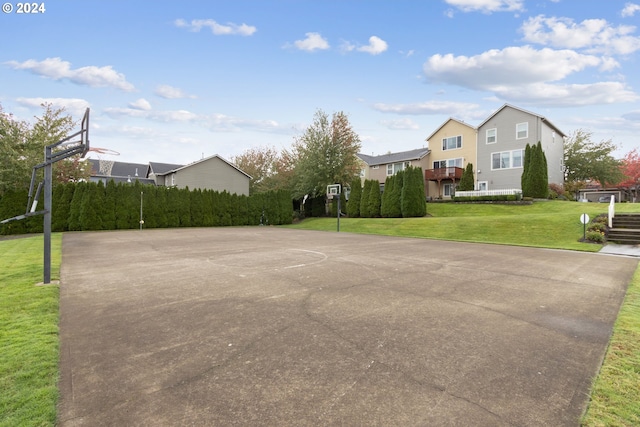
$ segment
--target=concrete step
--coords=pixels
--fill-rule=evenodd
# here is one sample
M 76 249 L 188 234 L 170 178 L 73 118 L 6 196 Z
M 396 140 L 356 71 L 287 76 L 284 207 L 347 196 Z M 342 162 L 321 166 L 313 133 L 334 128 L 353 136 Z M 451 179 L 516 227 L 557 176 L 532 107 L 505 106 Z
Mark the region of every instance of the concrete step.
M 607 234 L 607 241 L 619 243 L 624 244 L 640 244 L 640 229 L 618 228 L 610 228 Z

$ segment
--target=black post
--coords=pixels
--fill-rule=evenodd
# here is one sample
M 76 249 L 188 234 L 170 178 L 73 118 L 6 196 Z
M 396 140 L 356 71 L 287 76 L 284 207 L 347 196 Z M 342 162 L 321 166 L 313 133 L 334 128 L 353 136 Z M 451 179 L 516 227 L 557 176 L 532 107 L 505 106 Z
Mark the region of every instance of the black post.
M 51 281 L 51 231 L 52 195 L 52 150 L 51 146 L 45 146 L 45 153 L 44 180 L 44 218 L 43 222 L 44 244 L 43 262 L 44 272 L 43 283 L 48 285 Z
M 341 205 L 340 194 L 338 194 L 337 213 L 337 232 L 341 231 L 340 230 L 340 213 Z

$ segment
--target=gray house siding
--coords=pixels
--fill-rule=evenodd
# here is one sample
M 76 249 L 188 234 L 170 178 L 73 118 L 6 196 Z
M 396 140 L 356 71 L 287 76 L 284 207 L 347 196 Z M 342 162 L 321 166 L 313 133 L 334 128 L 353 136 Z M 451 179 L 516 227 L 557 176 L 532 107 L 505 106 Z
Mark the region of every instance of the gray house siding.
M 547 158 L 549 182 L 562 184 L 564 179 L 562 169 L 564 135 L 552 126 L 543 117 L 509 106 L 505 106 L 479 126 L 478 131 L 477 157 L 478 183 L 486 182 L 489 190 L 521 188 L 521 177 L 523 169 L 524 153 L 527 144 L 533 145 L 540 141 Z M 489 131 L 495 132 L 495 142 L 487 144 Z M 505 162 L 500 162 L 497 168 L 494 159 L 496 155 L 503 157 Z M 518 135 L 518 129 L 522 131 L 526 128 L 526 134 Z
M 180 188 L 189 187 L 189 189 L 208 189 L 221 192 L 226 190 L 227 192 L 242 195 L 249 195 L 249 182 L 250 178 L 245 174 L 218 157 L 211 157 L 184 167 L 173 172 L 175 175 L 175 183 L 171 184 L 171 174 L 166 175 L 165 186 L 175 185 Z

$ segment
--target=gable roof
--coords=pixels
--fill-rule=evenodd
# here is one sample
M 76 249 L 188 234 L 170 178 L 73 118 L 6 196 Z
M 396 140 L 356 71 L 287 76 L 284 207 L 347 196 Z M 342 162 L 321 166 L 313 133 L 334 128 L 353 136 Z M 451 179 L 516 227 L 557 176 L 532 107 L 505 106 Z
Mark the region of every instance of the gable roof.
M 478 129 L 484 125 L 500 112 L 506 108 L 509 108 L 520 111 L 527 114 L 532 115 L 539 118 L 540 120 L 544 122 L 561 136 L 566 137 L 567 135 L 554 125 L 547 119 L 543 116 L 523 109 L 512 105 L 507 103 L 506 103 L 492 114 L 478 126 Z
M 181 166 L 162 172 L 157 172 L 153 171 L 157 174 L 155 175 L 161 176 L 178 171 L 209 160 L 215 158 L 219 159 L 239 172 L 243 174 L 250 179 L 252 179 L 252 177 L 227 160 L 216 154 L 215 155 L 193 162 L 187 165 Z
M 154 174 L 161 175 L 171 171 L 176 170 L 183 167 L 185 165 L 153 162 L 149 162 L 149 169 L 147 175 Z
M 386 164 L 404 161 L 417 160 L 421 159 L 429 153 L 429 148 L 421 148 L 402 152 L 383 154 L 385 155 L 371 156 L 360 153 L 356 154 L 359 158 L 370 166 Z
M 463 121 L 450 117 L 430 135 L 425 139 L 425 141 L 429 141 L 433 136 L 449 123 L 449 122 L 454 121 L 460 124 L 468 127 L 474 130 L 477 130 L 477 128 Z
M 91 175 L 94 176 L 121 177 L 127 178 L 128 177 L 146 177 L 147 165 L 145 164 L 132 163 L 112 161 L 105 162 L 105 164 L 109 164 L 111 170 L 105 171 L 106 170 L 101 171 L 100 166 L 102 161 L 98 159 L 87 159 L 91 165 L 92 171 Z

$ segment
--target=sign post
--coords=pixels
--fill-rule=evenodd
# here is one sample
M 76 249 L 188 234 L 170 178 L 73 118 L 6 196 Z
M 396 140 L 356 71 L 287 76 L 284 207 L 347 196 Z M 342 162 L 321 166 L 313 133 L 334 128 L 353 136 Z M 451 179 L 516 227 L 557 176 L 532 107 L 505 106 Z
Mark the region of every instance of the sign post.
M 585 213 L 583 213 L 580 218 L 580 220 L 583 225 L 583 240 L 587 241 L 586 240 L 586 224 L 588 224 L 590 220 L 589 215 Z

